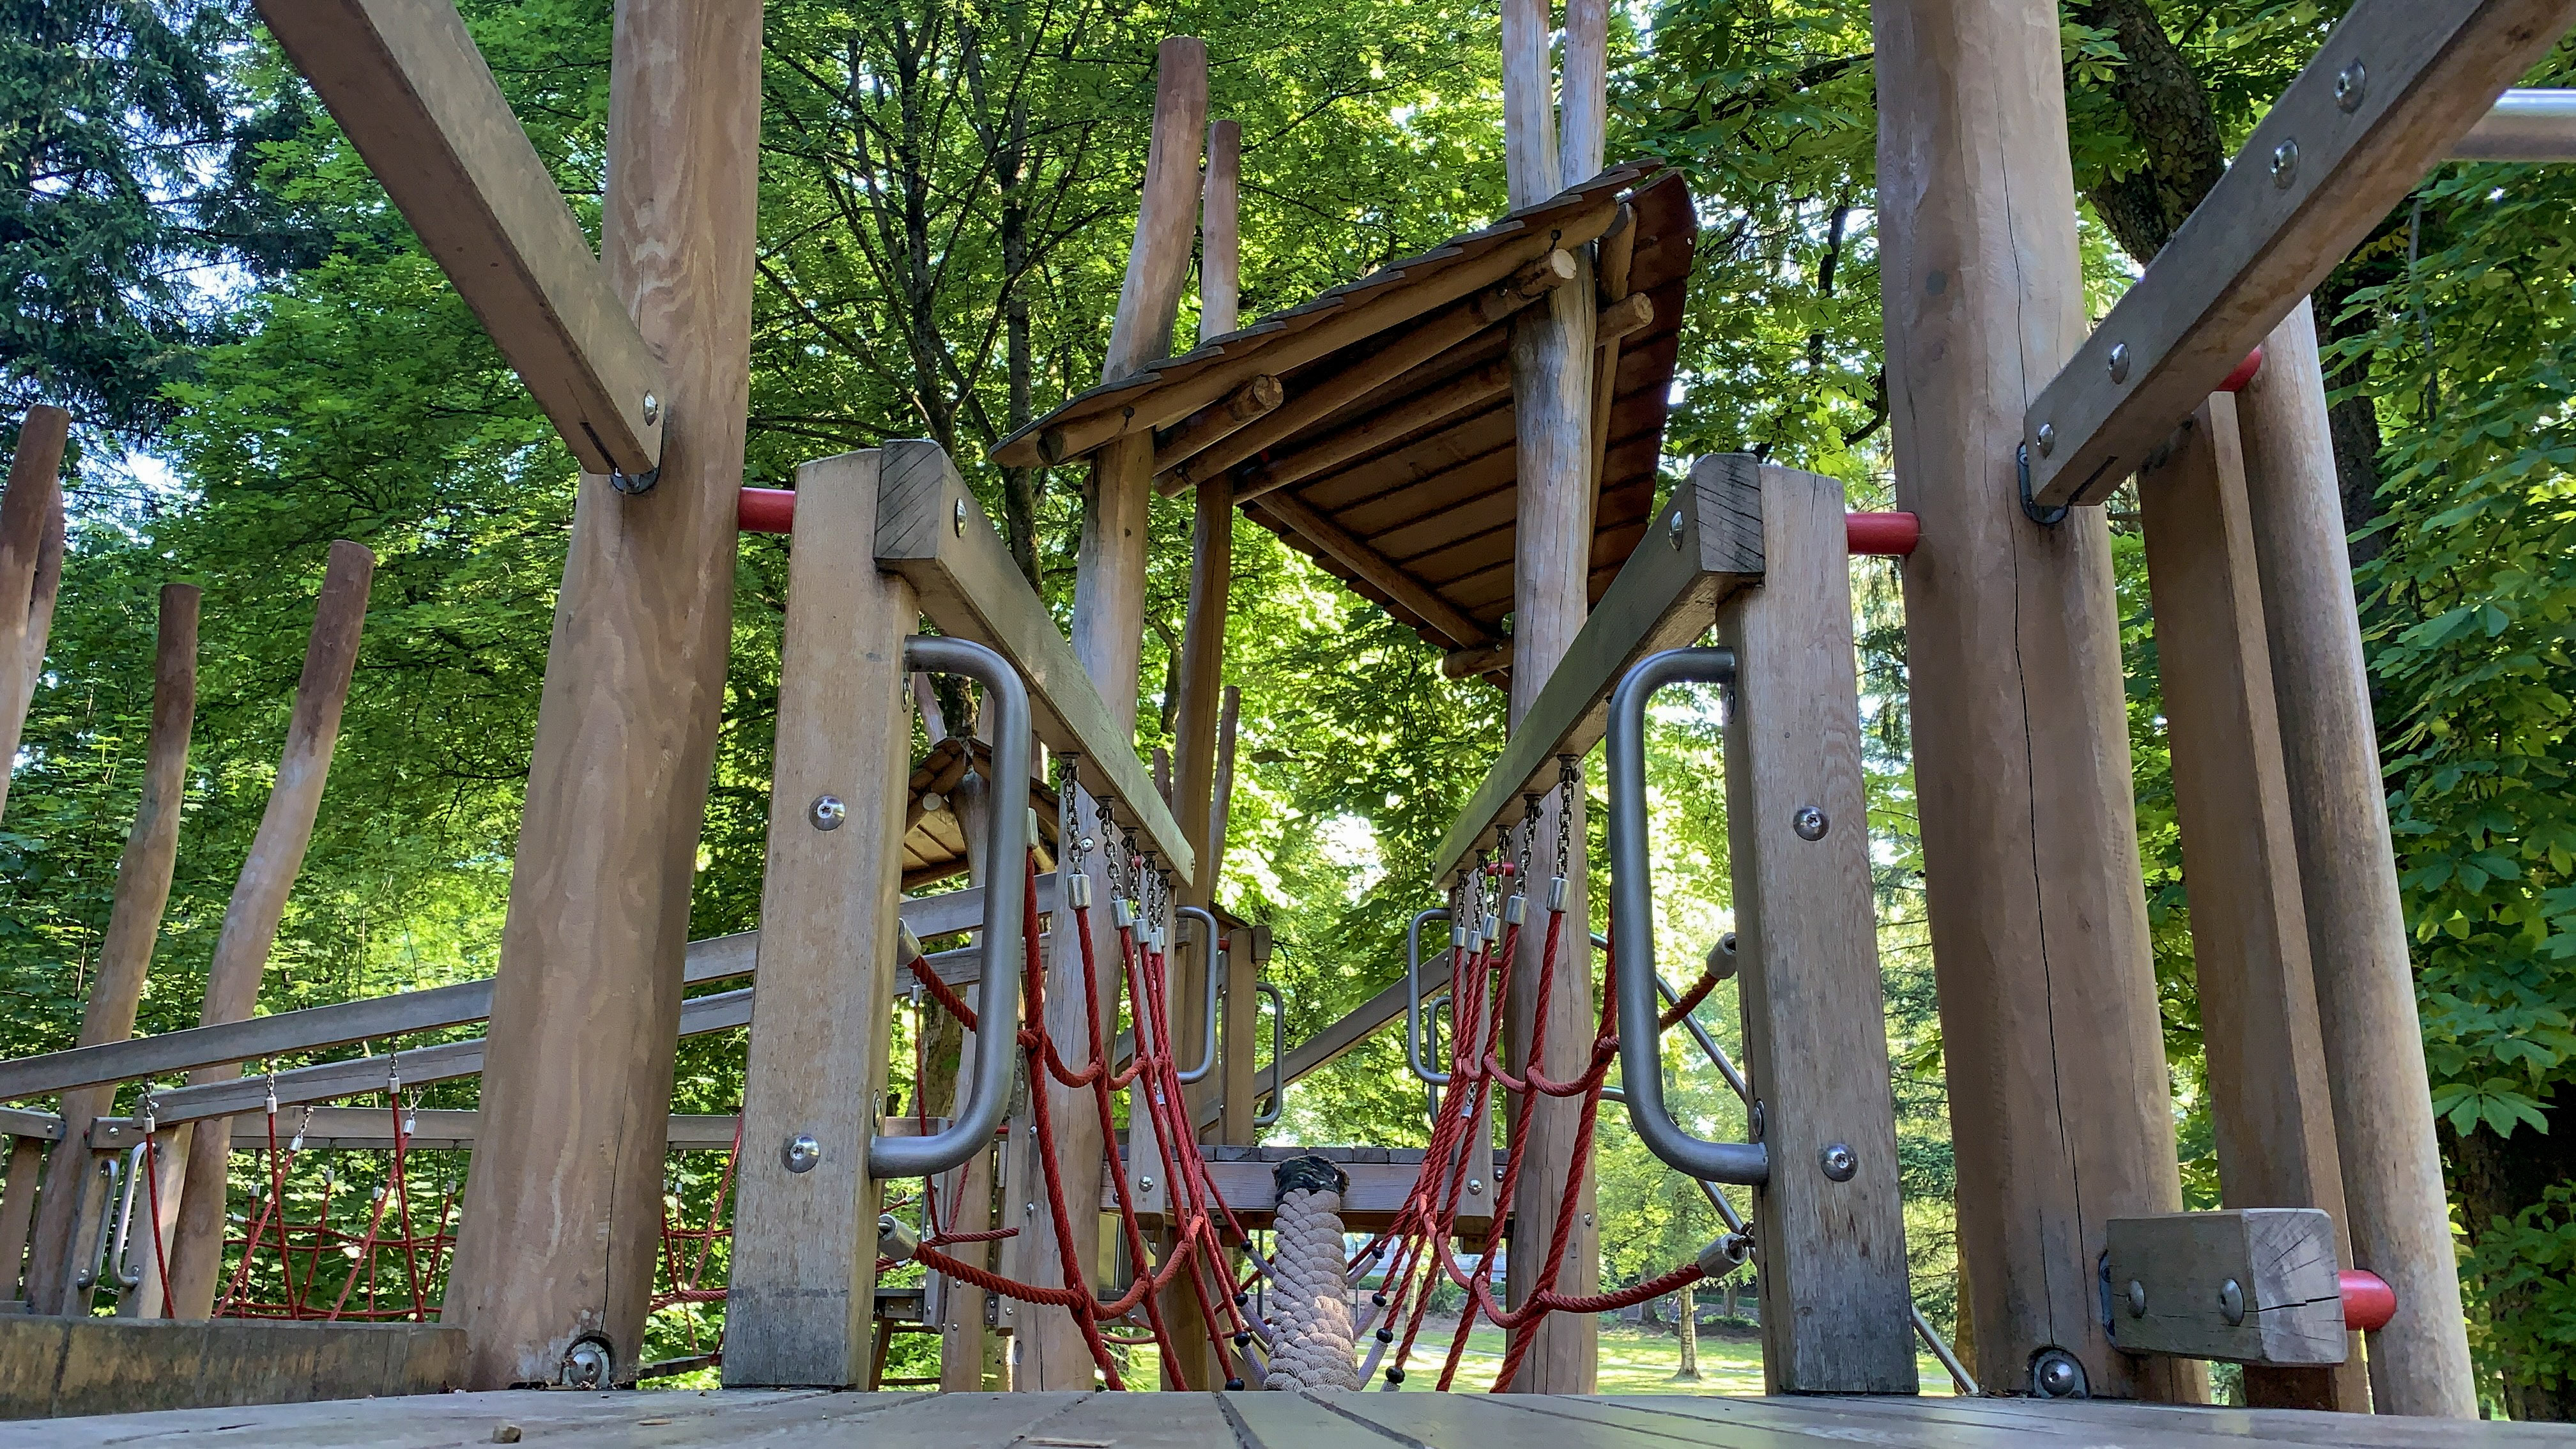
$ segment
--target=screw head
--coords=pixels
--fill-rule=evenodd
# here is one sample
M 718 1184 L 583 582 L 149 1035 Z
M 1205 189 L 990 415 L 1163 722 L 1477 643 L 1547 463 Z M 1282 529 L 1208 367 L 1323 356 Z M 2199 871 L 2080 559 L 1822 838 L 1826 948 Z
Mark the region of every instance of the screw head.
M 2334 93 L 2339 110 L 2347 114 L 2356 112 L 2366 98 L 2367 68 L 2361 60 L 2354 60 L 2338 72 L 2334 86 Z
M 2032 1361 L 2032 1382 L 2034 1395 L 2044 1398 L 2081 1398 L 2087 1395 L 2086 1375 L 2081 1363 L 2072 1354 L 2061 1348 L 2050 1348 L 2041 1351 Z
M 2044 422 L 2038 430 L 2037 441 L 2040 454 L 2044 457 L 2050 456 L 2053 452 L 2056 434 L 2053 423 Z
M 1799 807 L 1793 812 L 1792 821 L 1793 830 L 1800 838 L 1811 842 L 1821 840 L 1828 832 L 1830 823 L 1826 813 L 1818 807 L 1809 805 Z
M 839 797 L 827 794 L 816 798 L 809 808 L 809 819 L 816 830 L 827 832 L 837 830 L 847 819 L 847 806 Z
M 1138 1181 L 1138 1187 L 1142 1191 L 1151 1193 L 1154 1187 L 1153 1179 L 1149 1177 L 1141 1177 Z
M 2130 372 L 2130 353 L 2124 341 L 2114 344 L 2107 358 L 2107 367 L 2110 378 L 2115 383 L 2124 383 Z
M 1481 1195 L 1483 1191 L 1483 1185 L 1480 1179 L 1471 1178 L 1467 1184 L 1467 1190 L 1470 1195 Z
M 1857 1156 L 1847 1144 L 1835 1142 L 1822 1149 L 1819 1156 L 1821 1170 L 1828 1179 L 1837 1183 L 1850 1181 L 1857 1173 Z
M 2294 181 L 2298 166 L 2300 153 L 2296 139 L 2284 139 L 2275 149 L 2270 160 L 2270 170 L 2276 189 L 2287 189 Z
M 2142 1317 L 2146 1311 L 2147 1301 L 2147 1293 L 2142 1281 L 2132 1279 L 2127 1286 L 2126 1295 L 2129 1312 L 2132 1317 Z
M 1668 525 L 1668 540 L 1671 546 L 1678 549 L 1683 541 L 1685 530 L 1685 525 L 1682 512 L 1677 509 L 1670 518 Z
M 954 502 L 952 517 L 953 532 L 961 538 L 966 528 L 968 513 L 966 501 L 962 497 Z
M 1763 1102 L 1757 1098 L 1748 1109 L 1747 1133 L 1749 1142 L 1759 1143 L 1764 1139 L 1766 1116 Z
M 800 1134 L 786 1141 L 782 1150 L 783 1164 L 789 1172 L 800 1174 L 811 1171 L 820 1162 L 821 1148 L 816 1138 L 807 1134 Z
M 2238 1281 L 2232 1278 L 2223 1282 L 2218 1292 L 2218 1302 L 2222 1320 L 2231 1326 L 2239 1326 L 2244 1322 L 2246 1311 L 2243 1289 Z
M 611 1359 L 606 1345 L 596 1338 L 585 1338 L 578 1341 L 568 1350 L 563 1361 L 563 1382 L 570 1388 L 603 1388 L 607 1386 L 611 1370 Z
M 647 391 L 641 399 L 641 412 L 643 420 L 648 426 L 657 423 L 661 409 L 661 401 L 654 393 Z

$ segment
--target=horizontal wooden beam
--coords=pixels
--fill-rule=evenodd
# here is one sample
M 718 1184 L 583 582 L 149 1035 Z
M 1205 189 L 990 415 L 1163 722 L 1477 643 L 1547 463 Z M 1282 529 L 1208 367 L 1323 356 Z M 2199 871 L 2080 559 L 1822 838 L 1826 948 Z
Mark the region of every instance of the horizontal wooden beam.
M 1280 406 L 1286 395 L 1277 378 L 1265 374 L 1254 377 L 1223 399 L 1184 420 L 1156 443 L 1152 470 L 1159 475 L 1179 465 Z
M 2273 1366 L 2341 1365 L 2349 1353 L 2333 1220 L 2315 1208 L 2266 1208 L 2109 1219 L 2106 1225 L 2106 1274 L 2112 1340 L 2120 1350 Z
M 2024 442 L 2032 501 L 2042 507 L 2099 502 L 2154 455 L 2177 428 L 2274 328 L 2492 108 L 2499 95 L 2576 23 L 2576 0 L 2358 0 L 2256 128 L 2229 169 L 2026 413 Z
M 1116 723 L 1096 687 L 947 455 L 932 441 L 906 440 L 885 443 L 876 542 L 877 566 L 904 576 L 914 585 L 924 614 L 942 634 L 976 641 L 999 651 L 1021 675 L 1029 692 L 1037 733 L 1052 752 L 1077 755 L 1087 790 L 1109 798 L 1117 822 L 1133 828 L 1184 888 L 1194 880 L 1194 853 L 1135 752 L 1132 733 Z
M 1763 563 L 1758 462 L 1748 454 L 1718 454 L 1700 459 L 1591 612 L 1467 806 L 1444 836 L 1431 878 L 1445 881 L 1474 851 L 1493 843 L 1505 817 L 1518 817 L 1524 793 L 1553 789 L 1557 757 L 1586 753 L 1602 734 L 1607 696 L 1631 664 L 1648 654 L 1693 643 L 1713 625 L 1717 608 L 1737 590 L 1760 583 Z
M 1418 579 L 1301 500 L 1284 493 L 1274 493 L 1257 501 L 1253 506 L 1315 544 L 1318 548 L 1449 638 L 1457 646 L 1471 646 L 1490 640 L 1494 635 Z
M 666 386 L 662 364 L 645 342 L 549 173 L 512 113 L 450 0 L 257 0 L 269 27 L 546 413 L 584 470 L 640 477 L 658 468 Z
M 0 1062 L 0 1100 L 20 1100 L 76 1088 L 174 1076 L 195 1069 L 470 1024 L 489 1017 L 493 983 L 488 978 L 414 992 L 310 1008 Z M 902 901 L 901 918 L 917 937 L 932 938 L 977 929 L 983 920 L 981 887 Z M 686 956 L 686 982 L 691 985 L 751 976 L 755 966 L 759 932 L 751 931 L 691 942 Z M 1039 911 L 1052 912 L 1055 876 L 1040 876 Z M 0 1132 L 14 1132 L 6 1109 L 0 1109 Z
M 1510 393 L 1509 361 L 1499 358 L 1472 369 L 1429 390 L 1330 433 L 1300 449 L 1246 469 L 1235 479 L 1233 499 L 1239 505 L 1302 481 Z

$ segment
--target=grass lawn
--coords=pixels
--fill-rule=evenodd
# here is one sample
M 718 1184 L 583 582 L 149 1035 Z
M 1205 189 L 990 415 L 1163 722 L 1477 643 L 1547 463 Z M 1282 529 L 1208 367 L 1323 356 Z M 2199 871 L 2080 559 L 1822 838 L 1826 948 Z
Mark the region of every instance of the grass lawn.
M 1647 1330 L 1622 1324 L 1600 1330 L 1598 1392 L 1605 1394 L 1698 1394 L 1751 1396 L 1763 1393 L 1760 1346 L 1751 1331 L 1703 1329 L 1698 1339 L 1699 1377 L 1696 1382 L 1675 1381 L 1680 1349 L 1670 1329 Z M 1483 1390 L 1490 1385 L 1502 1362 L 1505 1341 L 1500 1331 L 1481 1323 L 1470 1337 L 1454 1389 Z M 1408 1369 L 1404 1391 L 1432 1391 L 1454 1329 L 1454 1319 L 1426 1325 Z M 1936 1359 L 1917 1356 L 1923 1394 L 1949 1395 L 1954 1387 Z

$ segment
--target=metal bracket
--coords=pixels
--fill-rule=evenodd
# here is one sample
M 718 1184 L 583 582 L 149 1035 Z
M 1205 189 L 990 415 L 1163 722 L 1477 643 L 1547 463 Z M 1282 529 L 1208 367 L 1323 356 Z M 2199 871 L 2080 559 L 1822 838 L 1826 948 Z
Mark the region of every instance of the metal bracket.
M 2031 521 L 2044 527 L 2052 527 L 2064 520 L 2070 510 L 2069 506 L 2041 507 L 2034 500 L 2028 450 L 2028 444 L 2017 445 L 2016 453 L 2019 494 L 2022 511 Z

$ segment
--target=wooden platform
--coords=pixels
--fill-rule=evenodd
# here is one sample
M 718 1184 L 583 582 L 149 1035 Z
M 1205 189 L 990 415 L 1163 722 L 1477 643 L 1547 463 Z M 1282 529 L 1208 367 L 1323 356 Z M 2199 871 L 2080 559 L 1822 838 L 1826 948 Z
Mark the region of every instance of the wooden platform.
M 2310 1446 L 2576 1447 L 2576 1427 L 2416 1420 L 2284 1411 L 2170 1408 L 2128 1403 L 1926 1399 L 1737 1399 L 1697 1396 L 1592 1398 L 1372 1392 L 1311 1399 L 1287 1394 L 960 1394 L 773 1391 L 572 1393 L 520 1391 L 102 1417 L 0 1426 L 0 1449 L 103 1449 L 107 1446 L 447 1449 L 509 1441 L 552 1449 L 726 1449 L 755 1443 L 766 1449 L 1002 1449 L 1601 1449 L 1668 1449 L 1679 1444 L 1771 1449 L 1830 1444 L 1959 1449 L 2021 1444 L 2054 1449 L 2241 1449 L 2249 1442 Z

